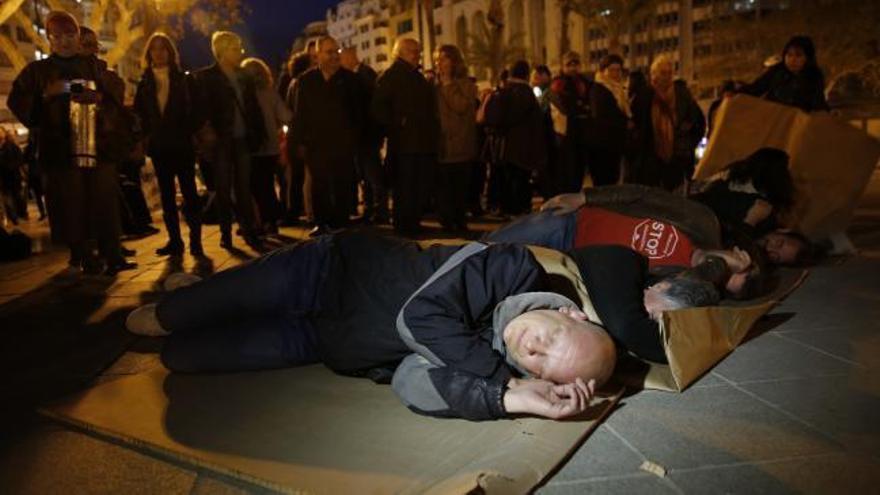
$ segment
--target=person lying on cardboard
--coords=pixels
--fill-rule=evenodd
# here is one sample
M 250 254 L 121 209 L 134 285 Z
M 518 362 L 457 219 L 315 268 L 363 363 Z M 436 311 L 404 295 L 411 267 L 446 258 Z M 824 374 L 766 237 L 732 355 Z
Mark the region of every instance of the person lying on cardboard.
M 472 243 L 464 246 L 432 246 L 423 250 L 415 242 L 363 232 L 343 232 L 285 247 L 258 259 L 171 292 L 160 302 L 139 308 L 130 314 L 125 325 L 132 332 L 144 335 L 168 335 L 160 358 L 171 371 L 188 373 L 257 370 L 322 362 L 337 373 L 390 381 L 396 394 L 413 411 L 427 415 L 482 420 L 523 413 L 558 419 L 584 412 L 593 394 L 612 374 L 616 357 L 613 341 L 566 297 L 547 291 L 547 274 L 528 248 L 520 245 Z
M 629 247 L 645 256 L 652 270 L 668 271 L 667 267 L 695 267 L 711 257 L 721 258 L 726 262 L 729 274 L 725 279 L 717 281 L 719 288 L 733 298 L 746 299 L 760 295 L 766 274 L 760 250 L 750 242 L 745 248 L 721 249 L 720 224 L 712 211 L 703 205 L 661 189 L 639 185 L 626 184 L 585 189 L 583 193 L 562 195 L 548 200 L 541 212 L 522 217 L 485 236 L 485 241 L 519 243 L 542 246 L 566 252 L 579 247 L 608 244 Z
M 649 271 L 649 259 L 629 247 L 617 245 L 596 245 L 576 248 L 567 253 L 577 265 L 595 311 L 620 352 L 629 353 L 641 359 L 658 363 L 666 363 L 667 359 L 662 340 L 659 324 L 662 312 L 671 310 L 712 305 L 719 303 L 720 296 L 714 284 L 708 281 L 719 277 L 717 271 L 725 272 L 724 262 L 717 259 L 706 259 L 697 266 L 670 277 L 655 277 Z

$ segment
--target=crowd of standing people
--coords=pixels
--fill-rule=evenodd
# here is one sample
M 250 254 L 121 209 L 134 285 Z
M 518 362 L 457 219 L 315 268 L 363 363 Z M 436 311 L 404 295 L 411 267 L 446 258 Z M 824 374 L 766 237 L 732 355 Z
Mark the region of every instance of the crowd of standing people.
M 446 232 L 465 233 L 468 220 L 491 212 L 501 219 L 531 212 L 533 196 L 545 197 L 581 191 L 587 175 L 594 186 L 635 183 L 686 193 L 696 164 L 695 150 L 710 124 L 684 82 L 675 78 L 675 61 L 664 56 L 655 58 L 647 75 L 626 68 L 620 55 L 604 56 L 593 76 L 586 73 L 579 53 L 564 53 L 559 75 L 521 59 L 508 66 L 496 87 L 479 90 L 460 47 L 441 44 L 433 54 L 433 71 L 422 68 L 422 48 L 416 40 L 400 37 L 393 46 L 391 67 L 379 74 L 358 59 L 356 48 L 340 46 L 332 37 L 321 38 L 312 51 L 294 54 L 277 75 L 261 58 L 246 57 L 241 37 L 229 31 L 215 32 L 210 41 L 215 64 L 190 72 L 182 67 L 174 40 L 164 33 L 154 33 L 145 44 L 142 74 L 131 106 L 125 107 L 124 82 L 98 57 L 97 38 L 71 15 L 57 10 L 46 17 L 50 57 L 30 63 L 16 78 L 7 106 L 30 131 L 30 144 L 23 153 L 5 131 L 0 132 L 1 190 L 6 217 L 14 223 L 28 210 L 23 202 L 29 188 L 42 216 L 49 216 L 53 240 L 69 246 L 71 270 L 112 273 L 134 267 L 120 241 L 126 223 L 139 232 L 152 233 L 142 196 L 132 202 L 121 200 L 120 176 L 140 187 L 139 167 L 148 156 L 155 170 L 168 241 L 156 251 L 159 256 L 181 256 L 187 245 L 192 256 L 203 256 L 202 223 L 218 222 L 221 247 L 233 248 L 233 222 L 245 243 L 260 251 L 266 235 L 277 234 L 279 225 L 310 225 L 315 236 L 359 223 L 391 224 L 400 235 L 419 236 L 426 212 L 434 212 Z M 724 87 L 812 111 L 828 109 L 822 91 L 823 79 L 810 38 L 794 37 L 784 48 L 782 59 L 752 84 Z M 93 153 L 74 153 L 82 131 L 71 122 L 72 108 L 96 108 Z M 186 244 L 179 219 L 181 211 L 189 231 Z M 210 194 L 199 195 L 199 180 Z M 184 202 L 178 211 L 178 189 Z

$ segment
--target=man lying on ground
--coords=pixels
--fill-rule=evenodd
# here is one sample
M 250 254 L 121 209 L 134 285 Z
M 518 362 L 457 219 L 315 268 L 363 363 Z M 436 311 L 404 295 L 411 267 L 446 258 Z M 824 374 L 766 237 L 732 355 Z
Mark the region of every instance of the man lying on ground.
M 559 419 L 585 411 L 594 392 L 612 374 L 616 356 L 612 339 L 599 327 L 589 322 L 573 301 L 547 290 L 547 274 L 528 249 L 522 245 L 470 243 L 464 247 L 434 246 L 424 249 L 411 241 L 358 232 L 343 232 L 288 246 L 256 260 L 171 292 L 157 305 L 148 305 L 134 311 L 125 323 L 131 332 L 146 335 L 168 335 L 160 358 L 174 372 L 242 371 L 286 367 L 321 362 L 338 373 L 388 382 L 408 408 L 423 414 L 481 420 L 522 413 Z
M 542 212 L 528 215 L 506 225 L 486 236 L 486 241 L 531 244 L 567 252 L 575 248 L 606 244 L 623 246 L 633 249 L 646 257 L 652 270 L 662 267 L 696 267 L 712 257 L 725 260 L 729 274 L 718 282 L 719 288 L 735 299 L 747 299 L 760 295 L 766 274 L 763 268 L 763 259 L 759 249 L 749 243 L 744 248 L 721 249 L 720 225 L 717 218 L 707 207 L 661 189 L 637 185 L 618 185 L 585 189 L 583 193 L 564 195 L 549 199 Z

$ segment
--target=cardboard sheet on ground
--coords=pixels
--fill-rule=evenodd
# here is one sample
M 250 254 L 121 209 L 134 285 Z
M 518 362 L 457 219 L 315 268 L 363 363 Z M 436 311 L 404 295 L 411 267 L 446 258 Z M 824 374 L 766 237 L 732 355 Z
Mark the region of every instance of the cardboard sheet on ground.
M 845 230 L 851 221 L 854 210 L 880 157 L 880 142 L 845 122 L 825 112 L 808 114 L 796 108 L 781 105 L 745 95 L 738 95 L 723 104 L 718 112 L 715 130 L 695 173 L 695 179 L 704 180 L 723 170 L 731 163 L 744 158 L 762 147 L 772 147 L 786 150 L 790 156 L 790 167 L 797 190 L 791 225 L 812 238 L 817 239 Z
M 566 422 L 528 418 L 483 422 L 438 419 L 420 416 L 403 407 L 388 385 L 377 385 L 368 380 L 338 376 L 320 365 L 274 371 L 213 375 L 171 375 L 160 365 L 154 370 L 102 383 L 63 403 L 44 409 L 42 413 L 79 427 L 276 490 L 289 493 L 364 494 L 415 493 L 464 494 L 481 487 L 486 493 L 527 493 L 572 452 L 610 410 L 621 394 L 596 400 L 583 416 Z
M 807 274 L 805 270 L 786 269 L 777 271 L 771 280 L 772 291 L 761 299 L 743 302 L 730 303 L 720 306 L 687 309 L 664 313 L 660 328 L 668 364 L 651 363 L 633 358 L 619 360 L 615 375 L 616 379 L 631 387 L 675 391 L 682 391 L 720 361 L 740 344 L 757 321 L 776 304 L 802 283 Z M 592 322 L 602 324 L 592 305 L 589 294 L 575 262 L 565 254 L 545 248 L 529 246 L 532 252 L 551 277 L 550 283 L 553 290 L 562 294 L 579 303 Z

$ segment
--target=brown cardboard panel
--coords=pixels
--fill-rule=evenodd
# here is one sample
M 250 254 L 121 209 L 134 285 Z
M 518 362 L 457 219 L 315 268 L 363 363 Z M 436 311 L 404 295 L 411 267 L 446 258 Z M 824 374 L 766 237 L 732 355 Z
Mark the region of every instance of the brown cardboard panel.
M 787 151 L 790 157 L 790 169 L 797 189 L 796 201 L 789 224 L 812 238 L 820 238 L 836 232 L 844 231 L 851 221 L 853 212 L 880 157 L 880 142 L 845 122 L 825 112 L 808 114 L 796 108 L 781 105 L 745 95 L 738 95 L 722 104 L 717 119 L 717 126 L 695 173 L 695 179 L 705 180 L 724 169 L 733 162 L 744 158 L 761 147 L 774 147 Z
M 466 493 L 478 487 L 489 493 L 526 493 L 535 486 L 584 439 L 610 410 L 622 391 L 596 401 L 583 417 L 567 422 L 528 418 L 483 422 L 428 418 L 409 411 L 397 400 L 390 388 L 366 380 L 337 376 L 321 365 L 274 371 L 210 375 L 176 375 L 161 368 L 106 382 L 60 404 L 45 409 L 43 413 L 68 423 L 283 492 L 336 493 Z

